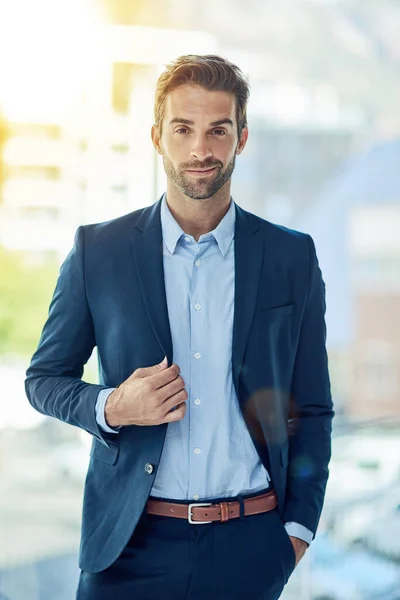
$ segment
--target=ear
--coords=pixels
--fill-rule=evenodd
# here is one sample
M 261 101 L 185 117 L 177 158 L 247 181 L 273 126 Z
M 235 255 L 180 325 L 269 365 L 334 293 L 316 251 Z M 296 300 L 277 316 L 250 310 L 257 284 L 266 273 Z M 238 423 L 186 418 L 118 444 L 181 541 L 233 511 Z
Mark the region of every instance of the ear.
M 157 152 L 161 155 L 162 155 L 161 137 L 158 129 L 156 125 L 153 125 L 151 131 L 151 136 L 154 147 Z
M 243 150 L 247 142 L 248 138 L 248 128 L 247 126 L 243 128 L 236 150 L 236 154 L 239 155 Z

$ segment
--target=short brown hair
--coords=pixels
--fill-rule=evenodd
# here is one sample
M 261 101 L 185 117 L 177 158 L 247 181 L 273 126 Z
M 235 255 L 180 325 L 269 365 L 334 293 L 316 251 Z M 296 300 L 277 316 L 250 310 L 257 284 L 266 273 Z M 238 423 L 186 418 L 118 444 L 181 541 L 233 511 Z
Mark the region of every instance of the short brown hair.
M 210 91 L 223 91 L 233 94 L 236 98 L 236 115 L 239 138 L 242 132 L 243 128 L 247 126 L 247 104 L 250 92 L 248 80 L 236 65 L 217 55 L 184 55 L 169 63 L 157 82 L 155 100 L 155 123 L 160 132 L 165 113 L 165 103 L 167 95 L 182 84 L 198 85 Z

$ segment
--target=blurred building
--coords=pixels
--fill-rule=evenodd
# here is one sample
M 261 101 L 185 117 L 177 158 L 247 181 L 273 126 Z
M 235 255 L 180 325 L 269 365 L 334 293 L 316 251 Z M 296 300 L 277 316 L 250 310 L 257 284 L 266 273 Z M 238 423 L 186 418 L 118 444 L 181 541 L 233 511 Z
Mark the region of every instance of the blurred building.
M 26 251 L 32 257 L 54 252 L 64 256 L 71 245 L 74 232 L 79 224 L 104 221 L 152 203 L 164 187 L 162 168 L 151 143 L 150 134 L 153 117 L 155 83 L 166 62 L 181 54 L 191 52 L 202 53 L 215 51 L 215 40 L 211 35 L 198 32 L 127 26 L 107 25 L 88 32 L 92 50 L 84 70 L 77 75 L 71 101 L 58 115 L 53 105 L 48 114 L 32 115 L 30 119 L 9 117 L 9 135 L 3 150 L 5 170 L 2 204 L 0 208 L 0 244 L 12 249 Z
M 343 162 L 358 151 L 365 143 L 365 118 L 364 111 L 342 104 L 339 91 L 326 81 L 289 71 L 266 75 L 267 60 L 265 56 L 256 53 L 235 51 L 227 52 L 224 47 L 225 54 L 245 72 L 250 74 L 251 92 L 248 110 L 249 130 L 249 140 L 245 151 L 238 160 L 233 182 L 233 192 L 250 210 L 271 221 L 290 226 L 301 212 L 306 209 Z M 279 59 L 275 56 L 271 64 Z
M 75 198 L 76 194 L 73 186 L 68 190 L 65 180 L 64 169 L 74 150 L 64 138 L 62 124 L 26 123 L 9 123 L 9 136 L 4 148 L 5 176 L 3 186 L 3 201 L 0 211 L 0 243 L 11 249 L 46 252 L 55 252 L 62 245 L 64 236 L 70 237 L 71 233 L 69 225 L 74 220 Z
M 5 175 L 4 170 L 4 163 L 3 150 L 4 146 L 8 133 L 7 129 L 7 125 L 0 111 L 0 206 L 2 202 L 2 192 L 4 179 Z
M 245 203 L 244 207 L 271 221 L 290 227 L 301 213 L 311 204 L 326 182 L 346 159 L 353 153 L 359 138 L 358 128 L 342 123 L 334 127 L 326 123 L 299 120 L 294 124 L 290 125 L 278 119 L 273 120 L 266 112 L 263 119 L 260 115 L 250 115 L 249 124 L 250 128 L 249 143 L 238 161 L 233 183 L 233 192 L 240 203 Z
M 349 416 L 367 418 L 400 417 L 400 241 L 398 233 L 400 226 L 400 140 L 373 145 L 370 151 L 350 161 L 318 197 L 314 205 L 297 224 L 299 228 L 312 234 L 315 240 L 327 289 L 327 311 L 328 341 L 333 350 L 348 356 L 346 372 L 340 373 L 345 382 L 346 412 Z

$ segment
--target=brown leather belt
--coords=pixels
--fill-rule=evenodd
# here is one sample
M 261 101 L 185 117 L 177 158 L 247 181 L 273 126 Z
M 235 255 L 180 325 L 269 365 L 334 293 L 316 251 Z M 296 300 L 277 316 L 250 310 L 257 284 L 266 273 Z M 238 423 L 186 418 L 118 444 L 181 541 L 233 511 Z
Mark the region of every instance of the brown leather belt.
M 196 503 L 184 504 L 172 503 L 161 500 L 150 498 L 147 503 L 146 509 L 148 514 L 186 519 L 192 524 L 203 524 L 215 521 L 225 522 L 233 518 L 238 518 L 240 515 L 240 503 L 237 501 L 228 501 L 214 504 L 210 503 Z M 243 499 L 245 516 L 258 514 L 272 510 L 277 506 L 277 499 L 275 491 L 271 490 L 259 496 Z

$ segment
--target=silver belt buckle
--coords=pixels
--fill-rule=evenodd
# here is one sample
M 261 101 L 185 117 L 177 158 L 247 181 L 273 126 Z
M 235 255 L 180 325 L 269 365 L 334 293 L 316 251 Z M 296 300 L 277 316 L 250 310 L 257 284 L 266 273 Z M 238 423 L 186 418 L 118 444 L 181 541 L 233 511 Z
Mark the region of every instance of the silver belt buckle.
M 211 503 L 192 503 L 188 505 L 188 522 L 191 524 L 205 524 L 213 522 L 211 521 L 193 521 L 192 518 L 192 507 L 205 507 L 210 506 L 213 504 Z

